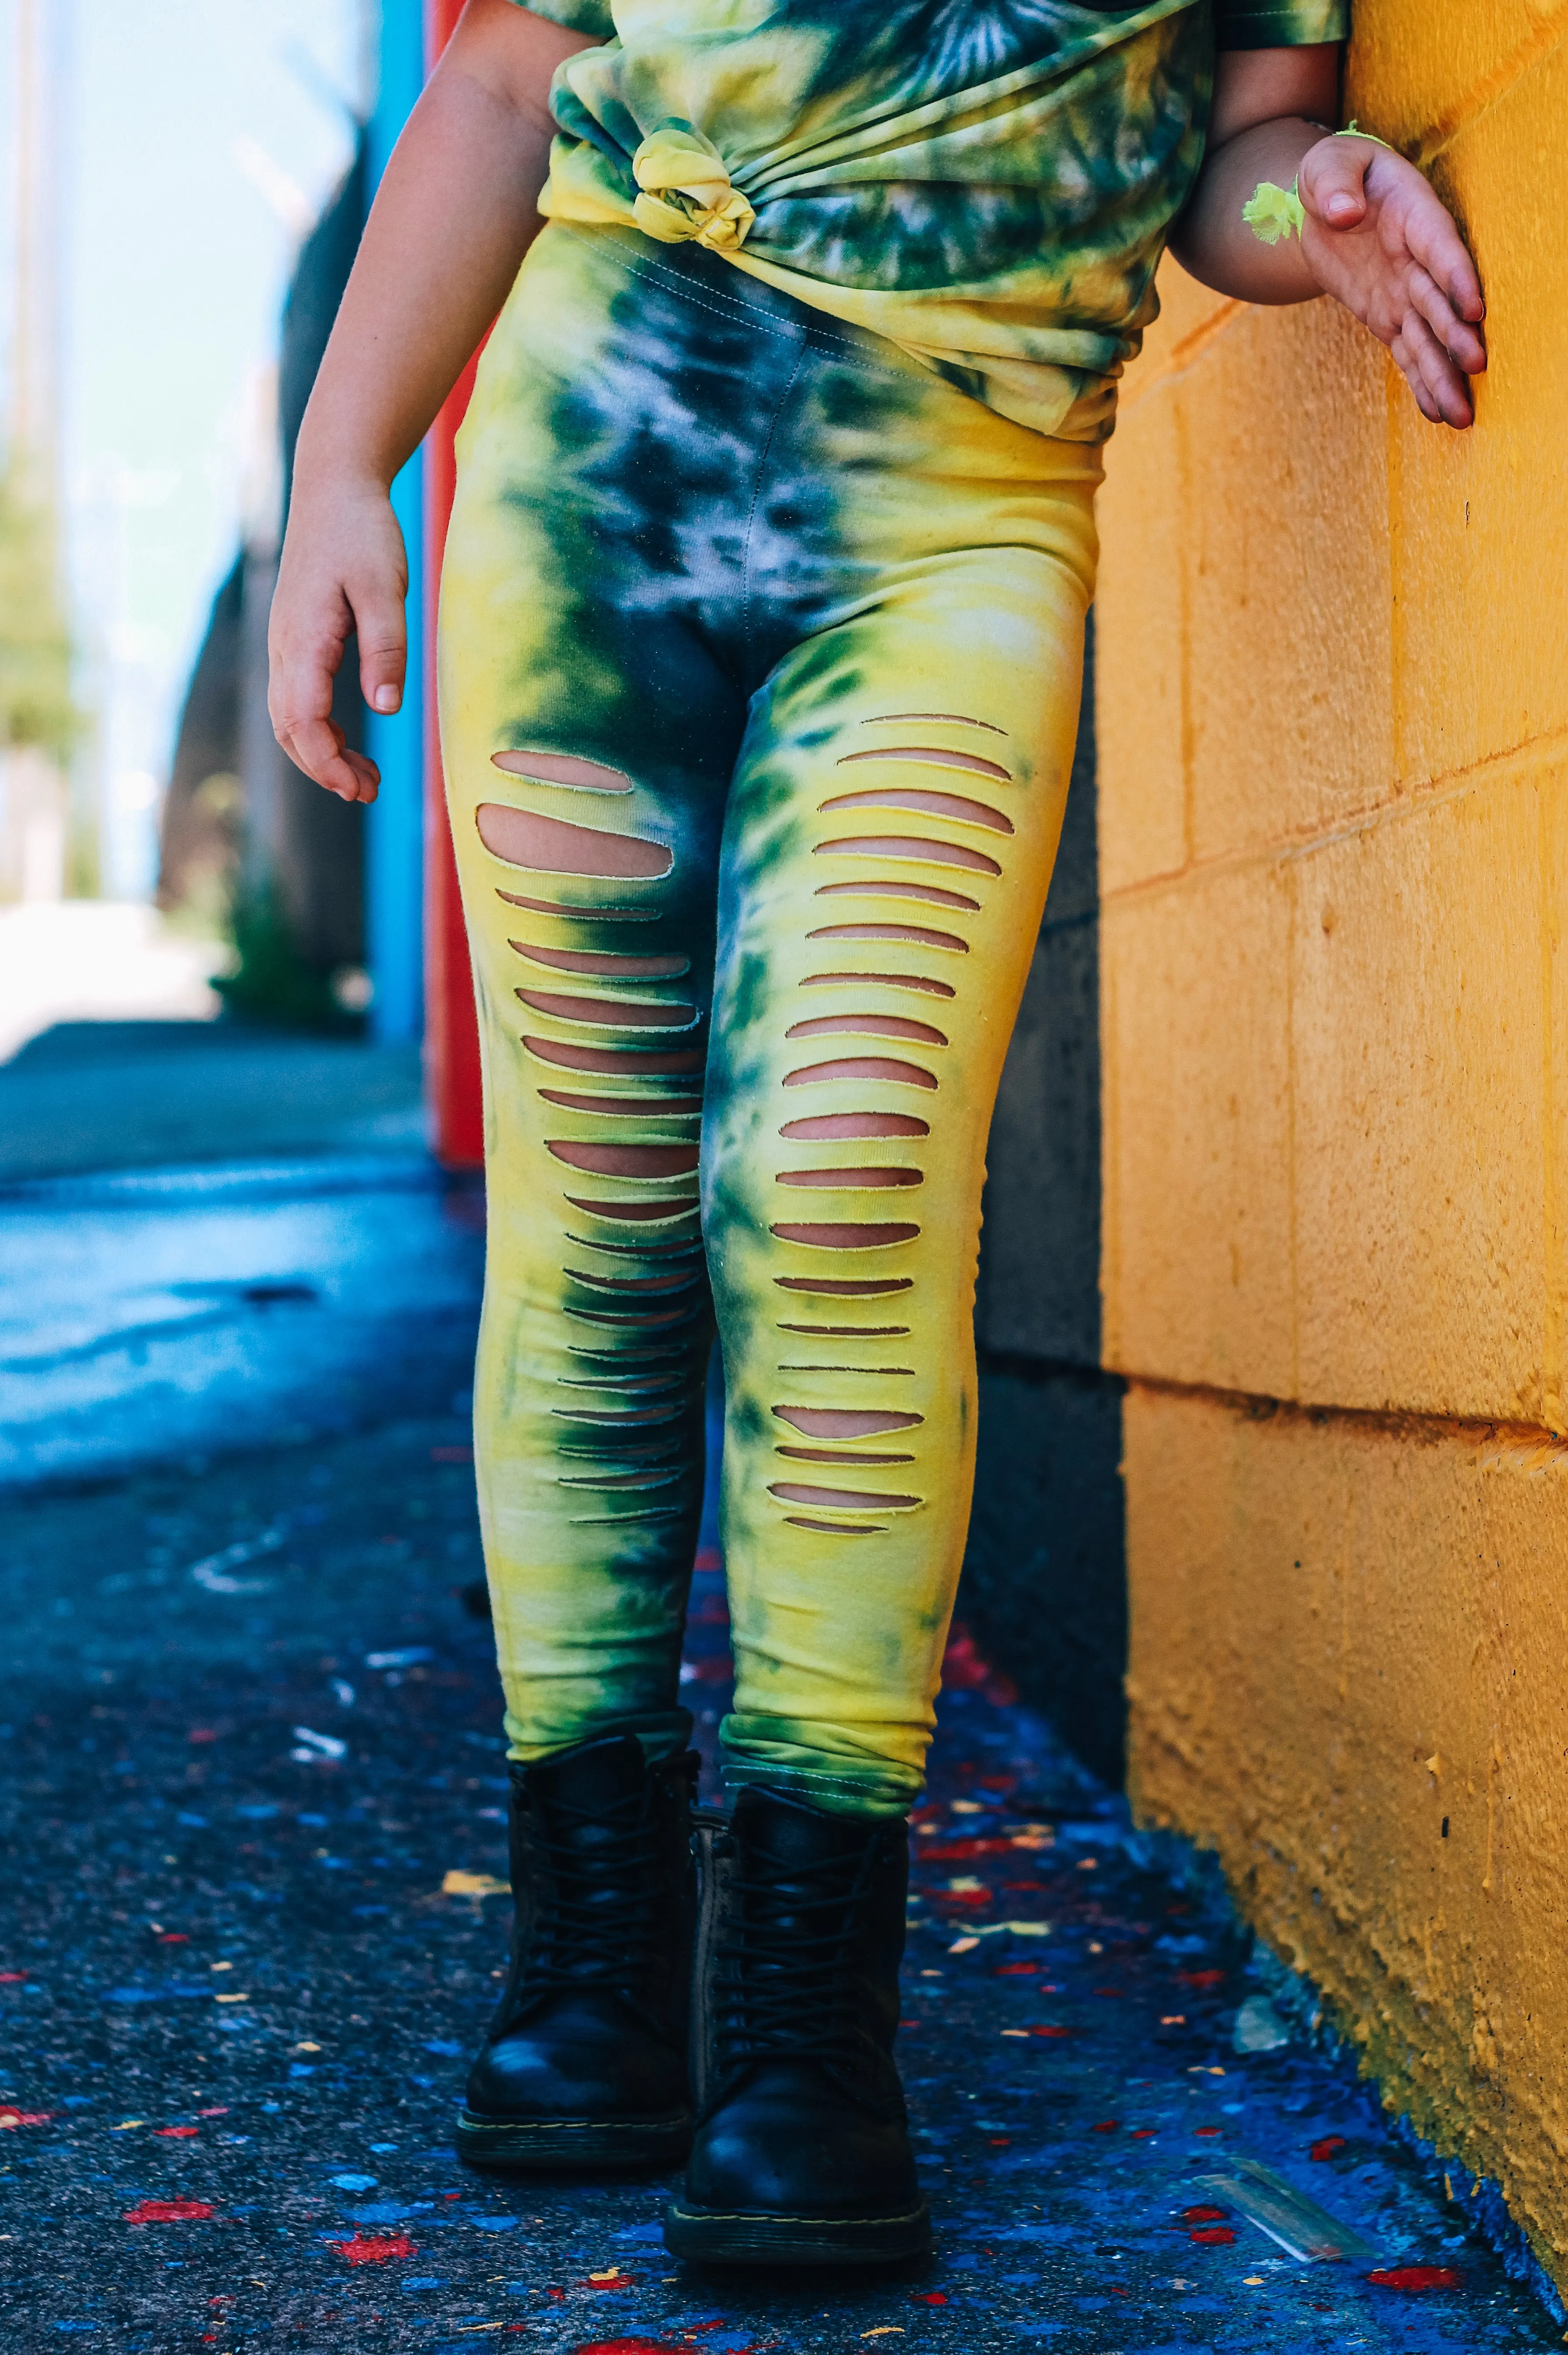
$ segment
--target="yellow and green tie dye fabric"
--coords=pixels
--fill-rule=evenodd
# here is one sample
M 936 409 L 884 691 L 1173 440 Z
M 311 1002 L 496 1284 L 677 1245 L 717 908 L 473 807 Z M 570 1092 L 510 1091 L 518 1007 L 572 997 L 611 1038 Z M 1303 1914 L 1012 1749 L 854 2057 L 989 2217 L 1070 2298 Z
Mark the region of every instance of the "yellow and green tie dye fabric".
M 900 1812 L 917 1795 L 970 1510 L 977 1407 L 973 1308 L 986 1141 L 1003 1060 L 1039 932 L 1073 754 L 1101 452 L 1037 435 L 986 409 L 880 340 L 743 278 L 699 245 L 551 225 L 536 240 L 485 354 L 465 426 L 441 593 L 441 723 L 447 786 L 475 977 L 484 1054 L 489 1243 L 475 1412 L 479 1497 L 512 1756 L 529 1759 L 613 1727 L 667 1753 L 691 1730 L 677 1679 L 703 1486 L 703 1382 L 716 1320 L 727 1380 L 721 1519 L 738 1673 L 734 1710 L 720 1730 L 727 1773 L 856 1810 Z
M 634 225 L 659 241 L 699 240 L 736 267 L 811 305 L 880 335 L 1007 417 L 1057 437 L 1093 442 L 1112 431 L 1115 379 L 1157 310 L 1154 271 L 1201 164 L 1216 50 L 1330 43 L 1348 35 L 1349 0 L 1154 0 L 1136 7 L 1072 5 L 1069 0 L 533 0 L 534 11 L 598 39 L 558 69 L 551 101 L 559 130 L 541 208 L 552 219 Z

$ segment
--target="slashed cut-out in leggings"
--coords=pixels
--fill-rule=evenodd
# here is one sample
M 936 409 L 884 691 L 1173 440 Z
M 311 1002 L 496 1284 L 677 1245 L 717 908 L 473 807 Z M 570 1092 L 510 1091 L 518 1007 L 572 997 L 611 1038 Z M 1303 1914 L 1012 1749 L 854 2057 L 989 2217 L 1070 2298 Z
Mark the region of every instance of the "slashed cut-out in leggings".
M 579 1092 L 532 1082 L 538 1103 L 569 1116 L 571 1134 L 545 1134 L 544 1151 L 567 1174 L 621 1182 L 628 1191 L 603 1197 L 562 1188 L 562 1201 L 585 1228 L 564 1271 L 571 1286 L 563 1315 L 585 1331 L 552 1414 L 572 1430 L 558 1476 L 563 1488 L 587 1493 L 574 1518 L 637 1522 L 678 1510 L 663 1497 L 674 1476 L 663 1465 L 663 1441 L 686 1414 L 679 1371 L 661 1379 L 656 1369 L 707 1322 L 707 1290 L 696 1223 L 701 1096 L 691 1085 L 704 1060 L 699 1045 L 643 1051 L 642 1040 L 699 1032 L 698 1005 L 662 988 L 690 971 L 689 955 L 638 948 L 576 948 L 507 932 L 508 950 L 539 977 L 512 985 L 519 1006 L 551 1023 L 556 1035 L 521 1034 L 529 1061 L 587 1071 L 620 1085 L 617 1093 Z M 657 841 L 508 804 L 482 802 L 475 815 L 479 840 L 498 862 L 539 874 L 658 884 L 673 870 L 673 852 Z M 507 751 L 491 756 L 495 768 L 541 787 L 610 796 L 635 793 L 627 773 L 576 755 Z M 656 907 L 543 900 L 496 885 L 502 904 L 603 932 L 656 917 Z M 592 976 L 592 991 L 542 986 L 549 976 Z M 665 1403 L 648 1394 L 667 1387 L 672 1394 Z

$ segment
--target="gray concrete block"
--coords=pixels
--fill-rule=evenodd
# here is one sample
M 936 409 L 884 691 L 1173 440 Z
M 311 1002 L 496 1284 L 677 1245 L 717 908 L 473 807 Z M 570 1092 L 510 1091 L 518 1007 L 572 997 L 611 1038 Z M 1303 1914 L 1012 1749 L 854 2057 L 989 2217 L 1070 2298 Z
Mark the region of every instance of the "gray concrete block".
M 982 1356 L 976 1499 L 958 1607 L 984 1653 L 1013 1677 L 1024 1699 L 1043 1711 L 1080 1758 L 1113 1786 L 1121 1785 L 1124 1768 L 1126 1614 L 1121 1442 L 1121 1384 L 1112 1376 L 1000 1363 Z
M 1093 922 L 1080 922 L 1041 934 L 1008 1060 L 989 1141 L 977 1308 L 977 1336 L 983 1347 L 1093 1368 L 1100 1361 L 1100 1084 L 1097 932 Z

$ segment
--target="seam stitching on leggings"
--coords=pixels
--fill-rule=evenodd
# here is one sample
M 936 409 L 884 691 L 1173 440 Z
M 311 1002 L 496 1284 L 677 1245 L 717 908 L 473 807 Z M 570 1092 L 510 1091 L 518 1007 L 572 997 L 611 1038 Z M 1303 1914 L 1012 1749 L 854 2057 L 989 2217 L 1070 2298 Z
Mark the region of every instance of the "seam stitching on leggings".
M 667 287 L 676 296 L 719 315 L 732 311 L 739 321 L 756 324 L 783 339 L 794 340 L 793 329 L 777 325 L 763 306 L 750 303 L 743 296 L 705 288 L 700 294 L 693 292 L 677 273 L 653 261 L 635 261 L 612 251 L 608 258 L 627 274 L 642 275 Z M 899 379 L 923 378 L 931 372 L 915 364 L 906 367 L 865 357 L 861 346 L 820 323 L 832 314 L 813 313 L 804 332 L 805 349 L 828 344 L 837 353 L 859 355 L 843 362 L 860 372 L 883 374 Z M 593 242 L 561 223 L 553 224 L 563 233 L 588 246 Z
M 866 1785 L 850 1778 L 825 1774 L 811 1769 L 763 1766 L 754 1770 L 741 1768 L 726 1758 L 723 1768 L 725 1779 L 733 1782 L 752 1779 L 752 1775 L 771 1785 L 797 1785 L 811 1788 L 828 1788 L 864 1796 Z
M 742 549 L 742 644 L 749 655 L 752 637 L 751 622 L 752 589 L 750 561 L 755 516 L 762 496 L 766 467 L 779 423 L 799 376 L 807 346 L 803 341 L 797 352 L 795 366 L 776 405 L 758 460 L 753 493 L 749 509 Z
M 774 325 L 760 307 L 734 301 L 706 288 L 701 294 L 692 292 L 676 274 L 653 262 L 629 260 L 612 250 L 607 257 L 626 274 L 644 276 L 667 288 L 677 297 L 721 317 L 733 313 L 735 324 L 759 324 L 784 341 L 798 340 L 790 328 Z M 581 237 L 562 224 L 557 224 L 565 235 L 576 237 L 576 240 L 589 246 L 593 241 Z
M 848 360 L 844 364 L 865 371 L 880 373 L 903 378 L 912 376 L 919 380 L 932 373 L 915 362 L 904 367 L 891 362 L 877 360 L 864 355 L 862 346 L 849 338 L 819 325 L 818 321 L 833 315 L 828 314 L 815 314 L 807 334 L 807 346 L 827 344 L 846 354 L 861 354 L 859 357 Z

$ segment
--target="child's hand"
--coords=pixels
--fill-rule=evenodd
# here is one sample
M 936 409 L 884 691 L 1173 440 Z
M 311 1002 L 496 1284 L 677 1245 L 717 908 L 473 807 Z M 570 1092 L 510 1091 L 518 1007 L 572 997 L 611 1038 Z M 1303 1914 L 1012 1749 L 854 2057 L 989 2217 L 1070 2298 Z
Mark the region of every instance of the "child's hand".
M 1460 429 L 1474 421 L 1467 378 L 1486 369 L 1487 355 L 1479 326 L 1486 311 L 1475 267 L 1449 213 L 1419 171 L 1404 158 L 1373 143 L 1340 133 L 1312 145 L 1300 165 L 1298 191 L 1306 217 L 1301 237 L 1302 256 L 1319 286 L 1344 304 L 1391 350 L 1425 418 Z
M 346 802 L 376 800 L 380 773 L 372 761 L 347 747 L 343 731 L 332 719 L 333 687 L 350 634 L 357 632 L 361 688 L 369 708 L 389 714 L 400 708 L 406 659 L 407 559 L 402 537 L 386 490 L 374 482 L 342 486 L 327 478 L 313 485 L 296 478 L 269 631 L 269 710 L 277 740 L 301 770 Z

